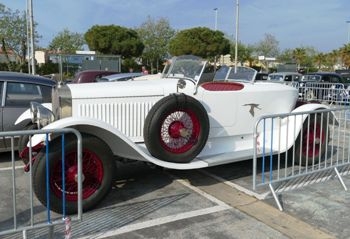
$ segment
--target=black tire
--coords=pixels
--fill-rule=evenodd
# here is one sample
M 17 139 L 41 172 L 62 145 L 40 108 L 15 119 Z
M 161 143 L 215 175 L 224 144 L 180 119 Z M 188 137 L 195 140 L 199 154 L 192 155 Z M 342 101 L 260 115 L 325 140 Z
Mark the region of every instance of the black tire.
M 308 165 L 317 164 L 320 160 L 324 159 L 325 151 L 328 144 L 329 136 L 328 128 L 327 123 L 327 119 L 320 114 L 311 114 L 308 119 L 306 119 L 303 125 L 302 130 L 299 134 L 298 138 L 295 142 L 295 163 L 299 165 L 308 166 Z
M 182 94 L 172 94 L 158 101 L 152 108 L 145 119 L 144 130 L 144 140 L 147 148 L 152 155 L 157 158 L 166 161 L 181 163 L 187 163 L 194 159 L 201 151 L 205 145 L 209 134 L 209 119 L 205 109 L 202 104 L 192 97 Z
M 18 141 L 18 153 L 22 152 L 25 147 L 26 149 L 29 139 L 29 135 L 21 135 Z M 35 130 L 37 129 L 37 125 L 35 124 L 31 124 L 27 126 L 26 126 L 24 130 Z M 29 162 L 29 158 L 27 157 L 20 157 L 24 164 L 27 165 Z
M 116 167 L 111 150 L 104 142 L 94 136 L 84 135 L 83 138 L 82 157 L 83 165 L 83 181 L 82 192 L 83 196 L 82 205 L 84 212 L 95 206 L 106 196 L 110 189 L 116 172 Z M 65 195 L 66 199 L 66 214 L 74 214 L 78 211 L 77 196 L 77 185 L 76 181 L 77 171 L 77 150 L 76 137 L 71 135 L 65 135 L 65 179 L 66 191 Z M 59 213 L 63 213 L 62 202 L 62 183 L 61 156 L 62 152 L 61 147 L 61 136 L 50 143 L 48 156 L 49 160 L 50 177 L 49 181 L 50 193 L 50 210 Z M 33 185 L 36 196 L 43 205 L 47 207 L 46 190 L 46 164 L 45 147 L 37 156 L 33 165 Z

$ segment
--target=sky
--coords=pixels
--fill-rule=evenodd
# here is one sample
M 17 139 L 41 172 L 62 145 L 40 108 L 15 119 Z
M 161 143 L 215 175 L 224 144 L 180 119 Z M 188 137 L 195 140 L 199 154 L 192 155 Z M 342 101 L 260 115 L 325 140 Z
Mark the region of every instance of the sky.
M 255 44 L 263 40 L 266 34 L 272 34 L 279 43 L 280 50 L 291 49 L 299 47 L 314 47 L 317 51 L 326 53 L 344 46 L 349 41 L 350 23 L 350 0 L 344 0 L 218 0 L 32 0 L 34 21 L 38 23 L 37 30 L 42 37 L 39 43 L 39 47 L 47 47 L 54 37 L 65 29 L 70 31 L 84 34 L 90 28 L 95 25 L 117 25 L 129 28 L 137 28 L 150 17 L 155 20 L 162 18 L 167 19 L 171 27 L 177 30 L 182 30 L 197 27 L 206 27 L 222 31 L 233 40 L 236 34 L 236 13 L 238 9 L 238 40 L 246 45 Z M 0 0 L 1 3 L 12 10 L 26 11 L 27 6 L 27 0 Z

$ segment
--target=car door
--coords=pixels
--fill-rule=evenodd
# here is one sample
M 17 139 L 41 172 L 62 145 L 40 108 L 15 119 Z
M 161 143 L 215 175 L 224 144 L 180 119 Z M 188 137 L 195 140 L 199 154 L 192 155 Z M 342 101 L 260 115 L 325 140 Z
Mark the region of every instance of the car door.
M 40 88 L 38 85 L 28 83 L 16 82 L 6 82 L 5 87 L 5 94 L 4 101 L 5 99 L 3 110 L 3 131 L 7 131 L 22 130 L 24 125 L 16 125 L 14 124 L 16 120 L 24 111 L 28 109 L 31 101 L 35 101 L 41 104 L 43 101 Z

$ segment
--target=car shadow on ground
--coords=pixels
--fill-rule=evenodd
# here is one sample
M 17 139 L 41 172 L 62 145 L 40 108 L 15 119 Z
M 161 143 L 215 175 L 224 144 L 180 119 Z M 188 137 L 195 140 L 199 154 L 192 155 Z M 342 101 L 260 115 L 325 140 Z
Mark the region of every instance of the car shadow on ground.
M 117 171 L 116 178 L 112 186 L 112 190 L 108 194 L 104 200 L 99 204 L 97 208 L 101 208 L 126 202 L 131 201 L 136 198 L 165 187 L 173 182 L 173 180 L 163 173 L 163 169 L 159 167 L 154 166 L 138 161 L 133 161 L 125 163 L 117 163 Z

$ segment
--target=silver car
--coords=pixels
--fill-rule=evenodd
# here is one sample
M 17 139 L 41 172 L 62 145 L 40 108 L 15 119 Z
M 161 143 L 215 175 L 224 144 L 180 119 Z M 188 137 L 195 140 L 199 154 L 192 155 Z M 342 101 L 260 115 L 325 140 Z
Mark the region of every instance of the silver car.
M 0 122 L 1 131 L 14 131 L 26 129 L 33 129 L 34 127 L 31 121 L 26 121 L 16 125 L 14 124 L 16 120 L 24 111 L 28 109 L 31 101 L 37 101 L 41 103 L 47 103 L 51 102 L 51 89 L 56 85 L 56 81 L 43 77 L 21 73 L 0 71 L 0 97 L 1 99 Z M 0 152 L 3 152 L 11 150 L 11 143 L 10 138 L 0 138 Z M 15 138 L 15 145 L 17 145 L 18 138 Z
M 301 80 L 302 76 L 302 74 L 295 72 L 277 72 L 275 73 L 270 73 L 268 76 L 267 80 L 273 82 L 285 83 L 288 84 L 294 82 L 298 82 Z

